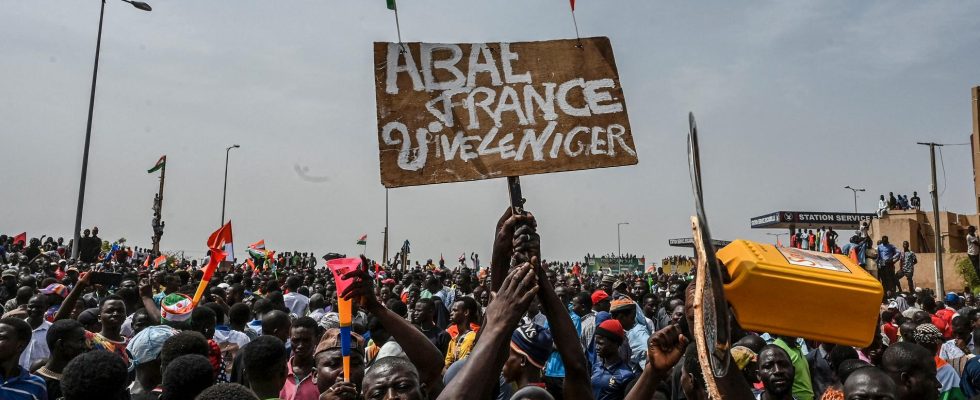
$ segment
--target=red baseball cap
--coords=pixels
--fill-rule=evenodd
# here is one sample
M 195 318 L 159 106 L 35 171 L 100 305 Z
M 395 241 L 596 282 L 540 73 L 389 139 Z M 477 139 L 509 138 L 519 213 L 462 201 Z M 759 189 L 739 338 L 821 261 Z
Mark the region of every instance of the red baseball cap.
M 595 304 L 602 301 L 603 300 L 608 298 L 610 296 L 603 290 L 595 290 L 591 296 L 592 303 Z
M 602 335 L 621 343 L 625 338 L 625 330 L 619 321 L 615 319 L 608 319 L 601 323 L 596 329 L 595 333 L 598 335 Z

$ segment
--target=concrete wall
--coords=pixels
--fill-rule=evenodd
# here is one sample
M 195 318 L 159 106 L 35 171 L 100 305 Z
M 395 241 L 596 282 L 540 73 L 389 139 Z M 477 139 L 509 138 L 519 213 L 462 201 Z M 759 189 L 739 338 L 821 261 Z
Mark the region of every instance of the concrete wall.
M 943 253 L 944 288 L 946 292 L 953 291 L 962 291 L 966 285 L 963 278 L 957 270 L 956 265 L 959 261 L 967 257 L 965 253 Z M 914 273 L 913 283 L 918 287 L 929 288 L 935 289 L 935 253 L 917 253 L 917 257 L 919 262 Z M 901 283 L 903 290 L 907 288 L 905 279 L 903 278 Z
M 918 253 L 935 253 L 935 230 L 936 222 L 932 212 L 912 211 L 891 211 L 882 218 L 872 220 L 871 235 L 876 242 L 883 236 L 888 236 L 891 243 L 900 247 L 903 241 L 909 241 L 911 249 Z M 939 212 L 939 223 L 942 233 L 942 243 L 944 252 L 958 253 L 966 251 L 966 243 L 965 239 L 967 226 L 972 225 L 976 226 L 980 220 L 980 215 L 964 215 L 948 212 Z

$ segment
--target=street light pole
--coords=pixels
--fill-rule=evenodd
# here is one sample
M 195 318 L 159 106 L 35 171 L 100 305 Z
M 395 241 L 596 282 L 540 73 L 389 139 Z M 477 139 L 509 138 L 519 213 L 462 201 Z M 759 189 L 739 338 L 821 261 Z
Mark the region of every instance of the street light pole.
M 223 226 L 225 223 L 225 210 L 227 187 L 228 165 L 229 158 L 229 154 L 231 149 L 241 147 L 237 144 L 235 144 L 226 148 L 226 160 L 224 174 L 224 184 L 222 202 L 221 221 L 219 226 Z
M 622 258 L 621 251 L 621 229 L 620 229 L 622 225 L 629 225 L 629 222 L 621 222 L 617 224 L 617 267 L 621 272 L 621 262 Z
M 74 235 L 72 245 L 72 258 L 77 260 L 79 255 L 81 234 L 81 220 L 83 212 L 85 189 L 86 185 L 88 161 L 91 137 L 91 132 L 94 108 L 94 104 L 100 55 L 101 40 L 105 5 L 105 0 L 101 0 L 101 4 L 96 47 L 88 113 L 80 180 L 75 222 L 74 227 Z M 122 0 L 137 8 L 146 11 L 152 10 L 148 4 L 143 2 Z
M 845 186 L 845 189 L 848 189 L 852 191 L 854 196 L 854 212 L 856 213 L 858 212 L 857 201 L 857 193 L 866 191 L 866 189 L 862 188 L 854 188 L 850 186 Z

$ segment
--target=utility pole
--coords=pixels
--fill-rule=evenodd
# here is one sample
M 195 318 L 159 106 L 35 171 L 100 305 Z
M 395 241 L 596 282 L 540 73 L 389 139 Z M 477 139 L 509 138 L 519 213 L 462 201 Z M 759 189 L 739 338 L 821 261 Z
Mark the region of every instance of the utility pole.
M 152 227 L 154 234 L 152 238 L 152 249 L 151 256 L 155 258 L 160 255 L 160 243 L 162 236 L 165 222 L 162 219 L 162 211 L 164 188 L 166 163 L 165 162 L 161 168 L 159 191 L 155 197 L 153 209 L 154 213 L 154 218 L 152 222 Z
M 936 293 L 940 294 L 944 293 L 943 266 L 942 254 L 943 254 L 939 210 L 935 156 L 935 149 L 937 146 L 941 147 L 944 145 L 932 142 L 927 143 L 918 141 L 917 145 L 922 145 L 929 146 L 930 151 L 931 173 L 932 182 L 930 188 L 930 193 L 932 198 L 934 218 L 933 223 L 935 237 L 936 257 L 936 269 L 935 273 L 936 283 Z

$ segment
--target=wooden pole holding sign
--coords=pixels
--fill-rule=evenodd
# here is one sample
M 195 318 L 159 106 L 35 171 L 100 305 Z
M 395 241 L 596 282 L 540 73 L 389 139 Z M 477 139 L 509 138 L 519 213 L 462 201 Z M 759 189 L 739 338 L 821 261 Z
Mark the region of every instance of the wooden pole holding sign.
M 525 214 L 524 207 L 525 200 L 522 195 L 520 181 L 519 177 L 516 176 L 512 177 L 508 177 L 508 185 L 512 214 L 515 215 L 521 215 Z M 511 267 L 517 266 L 524 262 L 530 262 L 530 256 L 523 252 L 519 252 L 515 251 L 511 259 Z

